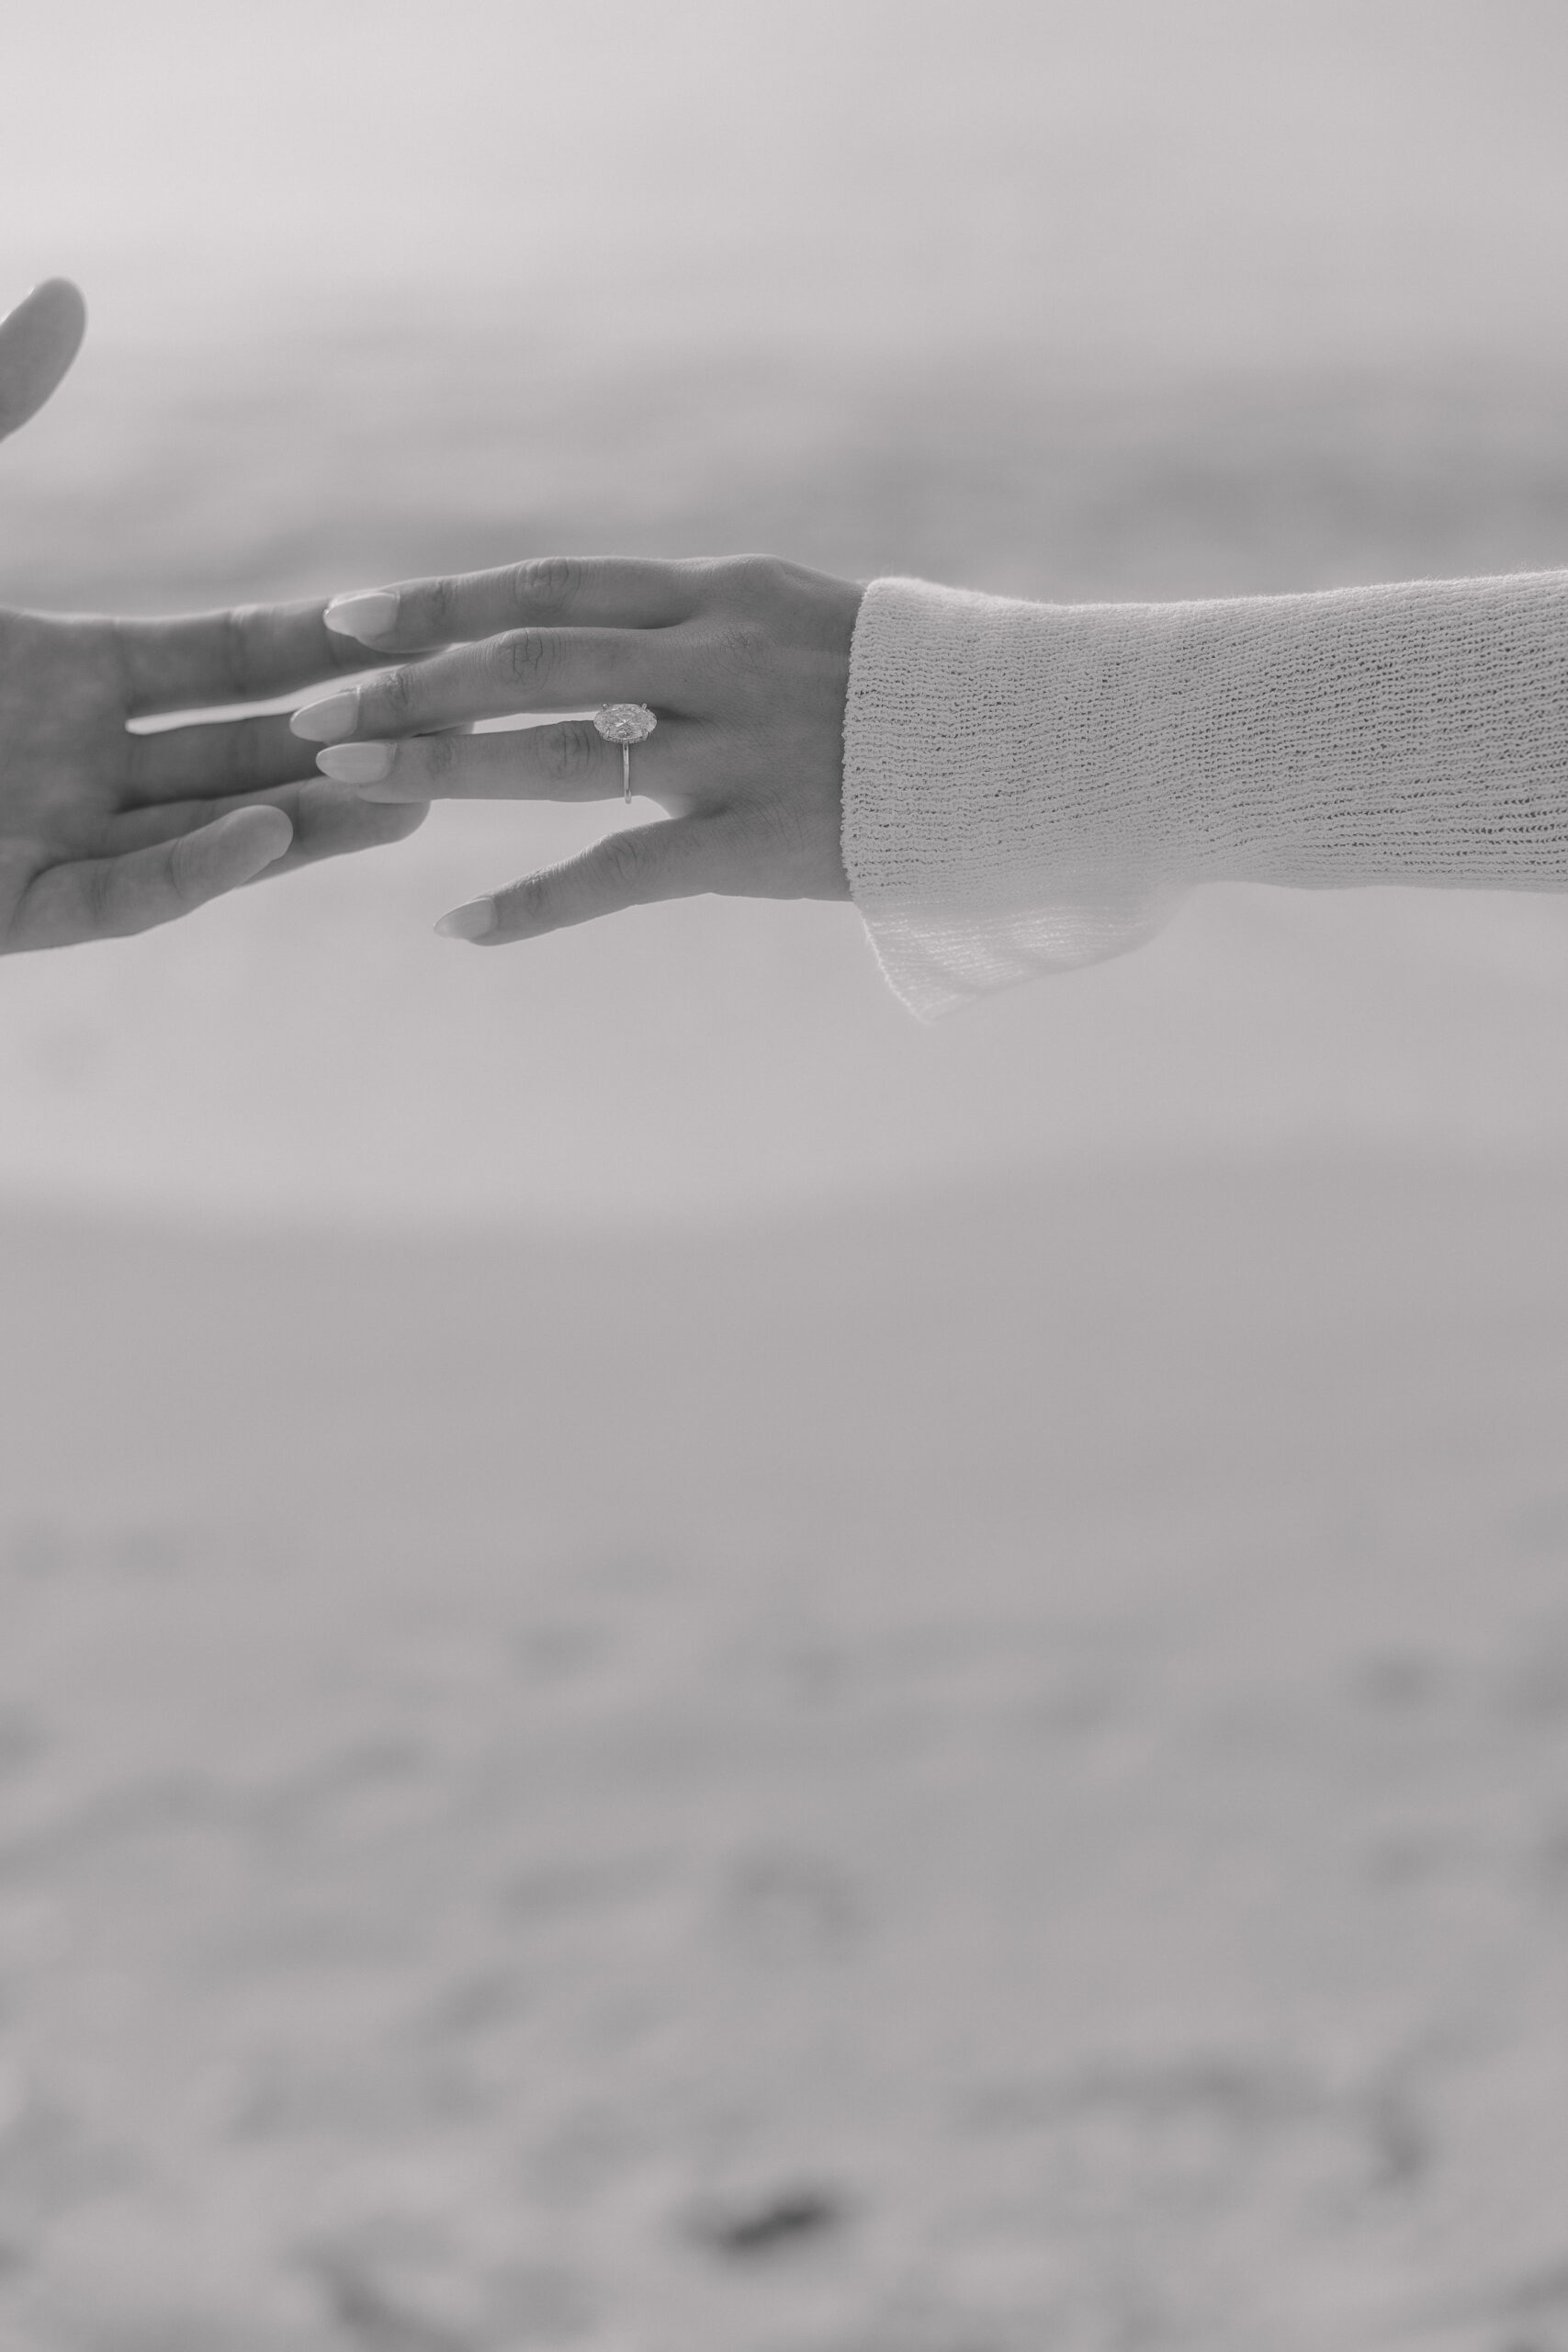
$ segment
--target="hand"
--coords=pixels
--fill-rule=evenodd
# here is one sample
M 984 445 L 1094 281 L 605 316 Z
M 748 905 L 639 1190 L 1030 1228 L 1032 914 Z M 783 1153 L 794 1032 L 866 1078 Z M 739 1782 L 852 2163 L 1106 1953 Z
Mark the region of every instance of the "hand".
M 417 805 L 375 809 L 355 794 L 320 782 L 284 715 L 192 725 L 147 735 L 127 731 L 131 717 L 270 698 L 365 664 L 365 654 L 325 628 L 316 603 L 161 621 L 76 618 L 0 610 L 0 954 L 132 933 L 169 920 L 261 874 L 407 835 L 424 814 Z M 72 363 L 85 322 L 80 294 L 62 281 L 51 281 L 0 322 L 0 434 L 16 429 L 43 403 Z
M 504 944 L 652 900 L 701 893 L 841 899 L 850 895 L 840 856 L 842 736 L 851 645 L 862 589 L 769 558 L 716 561 L 543 560 L 460 578 L 411 583 L 333 599 L 325 618 L 381 655 L 423 656 L 295 713 L 295 731 L 321 744 L 320 768 L 373 802 L 398 804 L 451 797 L 594 800 L 621 796 L 623 754 L 584 718 L 482 736 L 446 731 L 476 718 L 524 712 L 581 711 L 610 701 L 646 702 L 657 714 L 657 729 L 632 752 L 633 789 L 671 811 L 671 821 L 615 831 L 583 854 L 454 911 L 437 928 L 487 945 Z

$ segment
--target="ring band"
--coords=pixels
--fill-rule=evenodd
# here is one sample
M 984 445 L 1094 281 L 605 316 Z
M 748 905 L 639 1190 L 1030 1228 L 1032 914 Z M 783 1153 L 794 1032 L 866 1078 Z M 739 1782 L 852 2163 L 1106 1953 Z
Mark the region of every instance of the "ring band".
M 604 740 L 620 744 L 623 755 L 623 798 L 628 805 L 631 799 L 630 762 L 632 745 L 646 740 L 658 725 L 653 711 L 645 705 L 622 703 L 602 706 L 592 715 L 592 724 Z

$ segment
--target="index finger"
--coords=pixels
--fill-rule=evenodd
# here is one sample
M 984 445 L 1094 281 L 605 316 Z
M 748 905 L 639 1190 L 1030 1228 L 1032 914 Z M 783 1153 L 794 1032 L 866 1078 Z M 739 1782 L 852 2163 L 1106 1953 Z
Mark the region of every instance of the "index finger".
M 315 600 L 287 605 L 245 606 L 209 614 L 164 619 L 117 621 L 115 627 L 131 716 L 265 700 L 375 664 L 377 656 L 324 626 L 322 603 Z
M 327 628 L 359 644 L 404 651 L 480 639 L 524 627 L 647 628 L 671 625 L 691 617 L 699 602 L 701 575 L 710 567 L 696 560 L 661 561 L 617 558 L 585 560 L 559 557 L 531 560 L 483 572 L 415 581 L 335 596 L 326 609 Z

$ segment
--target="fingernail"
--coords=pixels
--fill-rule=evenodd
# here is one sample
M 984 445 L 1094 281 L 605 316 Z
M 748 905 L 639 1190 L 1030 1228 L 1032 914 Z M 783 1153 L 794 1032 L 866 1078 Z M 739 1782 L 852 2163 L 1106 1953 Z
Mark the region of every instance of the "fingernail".
M 254 875 L 263 871 L 288 850 L 293 839 L 293 827 L 285 811 L 263 805 L 231 811 L 212 825 L 210 838 L 226 839 L 237 833 L 250 847 L 249 871 Z
M 368 643 L 390 632 L 396 621 L 399 603 L 397 593 L 390 591 L 356 592 L 333 598 L 325 608 L 324 622 L 329 630 Z
M 344 690 L 297 710 L 290 720 L 291 731 L 305 740 L 321 742 L 333 742 L 353 733 L 357 716 L 358 695 L 355 690 Z
M 472 942 L 483 938 L 495 930 L 497 919 L 494 899 L 487 897 L 467 903 L 443 916 L 434 927 L 439 935 Z
M 381 781 L 388 775 L 393 763 L 393 748 L 389 743 L 366 742 L 342 745 L 321 752 L 317 756 L 317 769 L 332 779 L 355 786 Z

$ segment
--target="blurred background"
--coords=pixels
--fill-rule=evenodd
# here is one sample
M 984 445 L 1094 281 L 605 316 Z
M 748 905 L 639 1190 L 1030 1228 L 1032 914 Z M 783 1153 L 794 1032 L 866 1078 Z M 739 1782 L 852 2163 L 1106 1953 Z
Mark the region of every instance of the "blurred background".
M 1568 907 L 1556 898 L 1205 891 L 1144 952 L 919 1028 L 885 992 L 852 910 L 694 901 L 477 957 L 430 935 L 443 909 L 581 843 L 596 817 L 448 807 L 403 848 L 277 883 L 141 941 L 6 965 L 0 1015 L 0 2345 L 51 2352 L 497 2352 L 558 2342 L 615 2352 L 973 2352 L 1389 2344 L 1541 2352 L 1568 2342 Z M 160 609 L 335 590 L 536 552 L 772 550 L 857 578 L 893 571 L 1057 599 L 1248 593 L 1568 561 L 1568 18 L 1547 0 L 660 1 L 55 5 L 0 26 L 0 304 L 55 272 L 84 284 L 90 341 L 56 401 L 0 458 L 0 597 L 61 608 Z

